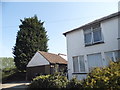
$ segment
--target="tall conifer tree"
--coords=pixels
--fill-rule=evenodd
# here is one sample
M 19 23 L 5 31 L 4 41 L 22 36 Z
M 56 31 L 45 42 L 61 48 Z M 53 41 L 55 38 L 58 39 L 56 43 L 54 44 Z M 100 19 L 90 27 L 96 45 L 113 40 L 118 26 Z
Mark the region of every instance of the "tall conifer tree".
M 40 21 L 42 20 L 38 20 L 37 16 L 35 15 L 34 17 L 26 18 L 23 19 L 25 20 L 20 20 L 22 24 L 20 25 L 19 26 L 20 30 L 17 33 L 16 43 L 13 49 L 14 59 L 15 64 L 18 69 L 18 70 L 23 71 L 27 70 L 26 69 L 26 66 L 31 59 L 38 50 L 47 52 L 48 50 L 48 44 L 47 46 L 48 39 L 47 32 L 44 27 L 43 24 L 45 23 Z

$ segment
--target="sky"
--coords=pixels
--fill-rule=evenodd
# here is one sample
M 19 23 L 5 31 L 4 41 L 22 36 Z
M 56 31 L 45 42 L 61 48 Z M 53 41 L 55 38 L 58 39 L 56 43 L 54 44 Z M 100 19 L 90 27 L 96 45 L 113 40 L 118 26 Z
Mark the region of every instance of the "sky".
M 35 15 L 37 15 L 38 19 L 45 22 L 44 25 L 45 28 L 47 32 L 47 34 L 49 38 L 48 44 L 49 52 L 59 54 L 57 53 L 67 54 L 67 50 L 66 39 L 64 35 L 62 34 L 67 31 L 68 31 L 95 20 L 108 15 L 114 13 L 118 11 L 118 2 L 2 2 L 1 4 L 0 2 L 0 7 L 2 7 L 2 29 L 0 36 L 1 37 L 0 42 L 0 50 L 3 52 L 0 52 L 0 57 L 13 57 L 12 50 L 15 45 L 17 32 L 19 31 L 19 25 L 21 24 L 20 19 L 24 20 L 24 18 L 32 17 Z

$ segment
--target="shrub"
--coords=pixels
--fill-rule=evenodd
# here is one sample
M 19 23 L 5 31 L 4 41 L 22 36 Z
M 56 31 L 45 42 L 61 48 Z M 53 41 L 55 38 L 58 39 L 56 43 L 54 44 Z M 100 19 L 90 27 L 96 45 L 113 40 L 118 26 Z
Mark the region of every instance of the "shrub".
M 108 67 L 100 68 L 96 68 L 90 73 L 89 74 L 87 78 L 87 79 L 84 80 L 83 84 L 85 88 L 104 88 L 111 89 L 111 90 L 115 88 L 120 89 L 120 62 L 115 63 L 113 62 L 112 61 Z
M 82 84 L 83 83 L 75 78 L 72 78 L 68 83 L 66 87 L 68 89 L 76 88 L 79 89 L 83 88 Z
M 17 72 L 19 71 L 15 68 L 4 68 L 2 71 L 2 77 L 3 79 L 8 77 L 12 75 Z
M 41 75 L 43 76 L 37 76 L 37 77 L 32 80 L 34 81 L 30 84 L 29 88 L 46 88 L 50 86 L 50 84 L 49 79 L 50 75 L 45 75 L 47 76 Z
M 57 74 L 53 75 L 45 75 L 39 76 L 34 79 L 33 80 L 31 84 L 29 85 L 28 89 L 37 88 L 66 88 L 66 85 L 68 81 L 66 77 L 64 76 L 62 76 L 58 74 L 56 75 Z
M 100 68 L 96 68 L 89 73 L 87 78 L 81 81 L 80 81 L 75 78 L 74 78 L 69 81 L 68 81 L 66 77 L 59 74 L 60 73 L 52 75 L 40 76 L 36 77 L 33 81 L 28 88 L 28 89 L 37 88 L 62 88 L 71 89 L 78 88 L 76 89 L 97 88 L 105 88 L 107 90 L 112 90 L 117 89 L 119 90 L 120 88 L 120 62 L 114 63 L 116 62 L 111 62 L 109 66 L 107 67 Z

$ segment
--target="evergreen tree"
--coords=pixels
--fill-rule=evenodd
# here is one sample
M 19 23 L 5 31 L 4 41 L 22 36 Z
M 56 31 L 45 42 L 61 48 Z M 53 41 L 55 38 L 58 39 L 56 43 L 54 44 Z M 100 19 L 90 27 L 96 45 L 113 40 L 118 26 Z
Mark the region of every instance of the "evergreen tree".
M 26 66 L 31 59 L 38 50 L 47 52 L 48 51 L 48 47 L 47 45 L 48 39 L 47 32 L 44 27 L 43 24 L 45 23 L 40 21 L 42 20 L 38 20 L 37 16 L 35 15 L 34 17 L 26 18 L 23 19 L 25 20 L 20 20 L 22 24 L 20 25 L 19 26 L 20 30 L 17 33 L 16 43 L 13 49 L 14 59 L 15 64 L 18 69 L 18 70 L 23 71 L 27 70 L 26 69 Z

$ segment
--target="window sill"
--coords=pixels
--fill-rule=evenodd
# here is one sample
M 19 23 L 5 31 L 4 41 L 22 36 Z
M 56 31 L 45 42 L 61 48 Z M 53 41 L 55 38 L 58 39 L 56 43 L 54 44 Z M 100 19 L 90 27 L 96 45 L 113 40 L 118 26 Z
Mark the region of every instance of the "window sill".
M 86 72 L 79 72 L 77 73 L 71 73 L 74 74 L 89 74 Z
M 91 46 L 104 43 L 104 41 L 100 41 L 102 42 L 98 42 L 90 44 L 85 45 L 85 47 L 90 46 Z

